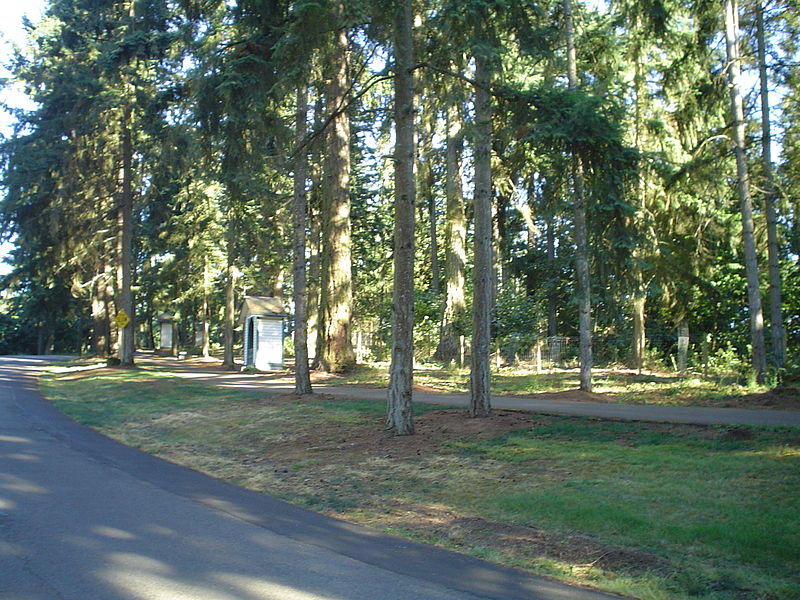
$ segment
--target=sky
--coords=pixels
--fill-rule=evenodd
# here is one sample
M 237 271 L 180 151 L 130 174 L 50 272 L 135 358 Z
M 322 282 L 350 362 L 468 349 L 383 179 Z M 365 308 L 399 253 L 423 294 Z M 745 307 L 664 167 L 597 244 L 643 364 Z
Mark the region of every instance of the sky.
M 27 15 L 31 21 L 37 21 L 45 4 L 45 0 L 32 0 L 16 1 L 2 0 L 0 4 L 0 78 L 5 79 L 10 75 L 5 67 L 9 62 L 12 55 L 13 44 L 22 44 L 24 40 L 24 31 L 22 25 L 23 16 Z M 19 107 L 25 107 L 25 97 L 11 86 L 0 87 L 0 98 L 4 104 Z M 9 114 L 4 111 L 0 111 L 0 134 L 4 137 L 10 135 L 13 120 Z M 3 260 L 11 249 L 12 245 L 4 242 L 0 247 L 0 275 L 6 274 L 12 268 Z

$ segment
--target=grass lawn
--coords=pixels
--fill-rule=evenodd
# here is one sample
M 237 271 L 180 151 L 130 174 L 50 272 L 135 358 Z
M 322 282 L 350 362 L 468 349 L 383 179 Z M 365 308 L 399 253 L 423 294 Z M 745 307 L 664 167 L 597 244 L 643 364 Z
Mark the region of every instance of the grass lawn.
M 566 417 L 545 417 L 512 411 L 497 411 L 489 419 L 469 419 L 461 410 L 416 406 L 417 435 L 397 439 L 383 432 L 383 403 L 321 396 L 269 396 L 254 390 L 221 389 L 146 367 L 129 370 L 55 370 L 42 377 L 42 390 L 61 410 L 119 440 L 213 475 L 319 511 L 559 579 L 646 599 L 791 600 L 800 596 L 800 428 L 734 428 L 616 422 Z

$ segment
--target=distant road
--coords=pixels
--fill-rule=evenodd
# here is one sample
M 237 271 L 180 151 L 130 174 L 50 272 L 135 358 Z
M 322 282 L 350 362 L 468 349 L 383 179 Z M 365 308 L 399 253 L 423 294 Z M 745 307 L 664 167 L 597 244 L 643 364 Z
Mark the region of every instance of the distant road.
M 306 511 L 263 495 L 241 489 L 121 445 L 71 421 L 51 407 L 39 394 L 35 379 L 43 359 L 34 357 L 0 357 L 0 600 L 278 600 L 607 600 L 615 597 L 563 585 L 467 557 L 413 543 Z

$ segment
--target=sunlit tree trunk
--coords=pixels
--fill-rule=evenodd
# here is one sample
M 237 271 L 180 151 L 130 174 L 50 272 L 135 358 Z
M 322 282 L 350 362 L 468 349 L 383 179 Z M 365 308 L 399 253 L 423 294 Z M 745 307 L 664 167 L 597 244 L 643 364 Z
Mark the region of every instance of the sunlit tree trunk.
M 134 305 L 132 287 L 133 194 L 132 185 L 132 170 L 131 109 L 127 106 L 123 112 L 121 139 L 121 162 L 119 173 L 117 211 L 117 255 L 118 315 L 123 311 L 128 318 L 127 324 L 119 329 L 119 358 L 121 366 L 131 366 L 134 362 Z
M 751 198 L 750 193 L 746 149 L 745 126 L 743 103 L 741 92 L 741 71 L 738 36 L 739 29 L 738 8 L 736 0 L 725 0 L 725 29 L 728 64 L 727 68 L 729 83 L 734 151 L 736 160 L 738 181 L 737 187 L 742 217 L 743 239 L 751 335 L 753 369 L 757 382 L 764 382 L 766 364 L 762 310 Z
M 228 368 L 234 368 L 236 365 L 234 357 L 234 337 L 235 315 L 235 291 L 236 269 L 234 264 L 235 248 L 234 237 L 235 228 L 231 216 L 229 214 L 226 234 L 227 242 L 227 254 L 226 277 L 225 300 L 223 344 L 224 346 L 223 365 Z
M 395 203 L 392 353 L 387 404 L 387 428 L 397 435 L 408 435 L 414 432 L 412 416 L 414 283 L 415 188 L 414 167 L 415 160 L 414 141 L 413 62 L 412 28 L 413 16 L 411 0 L 404 0 L 398 8 L 395 35 L 395 117 L 396 140 L 394 162 Z
M 762 159 L 765 179 L 764 184 L 764 204 L 767 222 L 769 294 L 770 304 L 770 328 L 774 366 L 779 370 L 784 366 L 786 351 L 785 331 L 782 312 L 782 287 L 780 270 L 777 228 L 778 219 L 775 207 L 777 196 L 771 154 L 771 133 L 769 99 L 769 81 L 767 72 L 765 32 L 762 4 L 759 0 L 756 4 L 758 55 L 760 84 L 762 139 Z
M 633 317 L 632 365 L 640 374 L 643 366 L 646 337 L 645 309 L 647 298 L 645 280 L 642 266 L 637 255 L 641 253 L 641 247 L 634 250 L 632 307 Z M 644 77 L 642 61 L 642 50 L 640 40 L 637 36 L 634 46 L 633 56 L 634 72 L 634 147 L 641 150 L 643 146 L 643 111 L 642 104 L 644 92 Z M 644 169 L 640 167 L 638 171 L 638 179 L 636 187 L 636 199 L 641 219 L 644 215 L 646 190 Z M 635 26 L 638 30 L 638 18 Z
M 328 108 L 332 115 L 330 126 L 326 174 L 326 209 L 328 221 L 325 225 L 326 238 L 324 246 L 327 270 L 322 279 L 326 285 L 321 298 L 321 323 L 323 336 L 320 363 L 323 369 L 332 372 L 345 372 L 354 367 L 356 360 L 351 338 L 352 296 L 350 200 L 350 141 L 349 118 L 345 107 L 348 90 L 348 38 L 346 28 L 341 28 L 336 34 L 335 46 L 332 61 L 334 69 L 328 88 Z
M 204 255 L 204 263 L 201 314 L 201 325 L 202 329 L 201 350 L 202 356 L 206 358 L 210 356 L 209 321 L 209 276 L 208 257 Z
M 295 314 L 294 342 L 295 362 L 295 393 L 299 395 L 312 393 L 309 369 L 307 323 L 306 255 L 306 231 L 307 211 L 306 178 L 307 167 L 306 150 L 301 150 L 297 156 L 294 168 L 293 211 L 293 295 Z M 297 96 L 295 140 L 299 147 L 303 144 L 306 136 L 308 103 L 306 87 L 304 83 L 298 89 Z

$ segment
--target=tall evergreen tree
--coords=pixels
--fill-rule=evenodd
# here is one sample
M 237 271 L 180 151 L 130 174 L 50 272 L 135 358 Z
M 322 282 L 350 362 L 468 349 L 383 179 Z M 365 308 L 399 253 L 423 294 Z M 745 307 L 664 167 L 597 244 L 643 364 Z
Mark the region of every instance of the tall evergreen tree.
M 733 149 L 736 158 L 737 178 L 737 189 L 742 217 L 742 231 L 747 279 L 747 290 L 751 338 L 753 371 L 758 382 L 763 383 L 765 376 L 766 362 L 762 311 L 752 206 L 747 160 L 744 110 L 741 89 L 741 69 L 739 45 L 739 25 L 738 4 L 736 0 L 726 0 L 724 7 L 726 49 L 732 125 Z
M 414 358 L 413 337 L 414 315 L 414 235 L 415 185 L 414 117 L 413 36 L 413 13 L 411 0 L 401 0 L 395 7 L 396 15 L 394 40 L 395 68 L 394 99 L 395 127 L 394 183 L 395 187 L 393 306 L 392 354 L 388 395 L 387 426 L 395 435 L 408 435 L 414 432 L 412 413 L 412 391 Z

